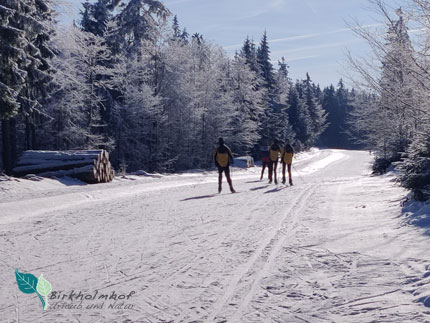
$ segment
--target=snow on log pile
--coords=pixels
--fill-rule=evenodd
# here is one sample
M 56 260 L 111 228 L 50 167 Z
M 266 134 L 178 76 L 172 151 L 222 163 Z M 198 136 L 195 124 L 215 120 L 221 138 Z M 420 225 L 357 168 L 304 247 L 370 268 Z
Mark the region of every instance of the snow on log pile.
M 29 174 L 33 174 L 44 177 L 61 177 L 66 176 L 73 177 L 88 183 L 106 183 L 112 181 L 114 177 L 114 170 L 111 165 L 108 152 L 104 150 L 81 150 L 59 151 L 36 151 L 31 150 L 24 151 L 13 171 L 14 176 L 24 176 Z

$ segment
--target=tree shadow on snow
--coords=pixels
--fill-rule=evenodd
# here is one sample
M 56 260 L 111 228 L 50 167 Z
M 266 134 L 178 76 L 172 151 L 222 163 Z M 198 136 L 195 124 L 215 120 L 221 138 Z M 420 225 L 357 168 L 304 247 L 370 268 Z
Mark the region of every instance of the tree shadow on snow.
M 181 203 L 183 201 L 195 200 L 202 199 L 211 198 L 217 196 L 217 194 L 212 194 L 210 195 L 205 195 L 193 197 L 183 199 L 182 201 L 181 199 Z
M 259 183 L 263 181 L 261 180 L 257 180 L 253 181 L 248 181 L 244 183 L 250 183 L 248 184 L 253 183 Z

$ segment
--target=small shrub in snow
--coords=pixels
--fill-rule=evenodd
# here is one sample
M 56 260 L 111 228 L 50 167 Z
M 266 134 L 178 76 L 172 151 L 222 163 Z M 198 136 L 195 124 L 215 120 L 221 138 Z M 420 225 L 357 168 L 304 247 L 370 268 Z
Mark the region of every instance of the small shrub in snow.
M 399 167 L 402 172 L 401 178 L 400 178 L 402 186 L 412 190 L 414 199 L 421 201 L 428 200 L 430 199 L 430 129 L 425 132 L 417 134 L 409 148 L 407 156 Z

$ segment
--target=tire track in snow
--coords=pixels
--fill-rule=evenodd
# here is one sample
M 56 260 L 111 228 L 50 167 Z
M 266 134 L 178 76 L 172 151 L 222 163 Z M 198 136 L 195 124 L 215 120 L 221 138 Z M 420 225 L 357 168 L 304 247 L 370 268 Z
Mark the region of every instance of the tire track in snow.
M 307 199 L 306 199 L 314 191 L 308 189 L 312 186 L 309 183 L 296 197 L 279 222 L 277 226 L 268 234 L 249 260 L 243 265 L 238 268 L 231 279 L 227 289 L 221 298 L 213 306 L 214 309 L 205 321 L 206 322 L 214 322 L 216 318 L 228 301 L 234 295 L 241 280 L 251 269 L 262 255 L 265 249 L 269 247 L 273 240 L 282 228 L 282 225 L 285 221 L 290 213 L 296 206 L 300 209 L 302 208 Z

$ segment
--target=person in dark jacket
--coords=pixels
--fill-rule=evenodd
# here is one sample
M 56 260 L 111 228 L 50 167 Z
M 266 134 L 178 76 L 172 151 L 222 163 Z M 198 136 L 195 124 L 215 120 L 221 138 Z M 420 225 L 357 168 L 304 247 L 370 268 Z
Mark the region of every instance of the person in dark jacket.
M 218 192 L 221 193 L 222 189 L 222 175 L 224 171 L 228 183 L 230 187 L 230 191 L 235 194 L 235 191 L 233 187 L 231 178 L 230 173 L 230 166 L 233 161 L 233 156 L 231 150 L 224 143 L 224 139 L 220 137 L 218 142 L 219 146 L 214 150 L 213 157 L 214 162 L 218 169 L 219 174 L 218 185 Z
M 286 166 L 288 167 L 289 183 L 291 185 L 293 185 L 291 171 L 292 162 L 294 154 L 294 150 L 292 146 L 288 143 L 286 143 L 283 150 L 281 158 L 282 166 L 282 172 L 283 178 L 282 183 L 285 184 L 286 182 L 286 178 L 285 174 Z

